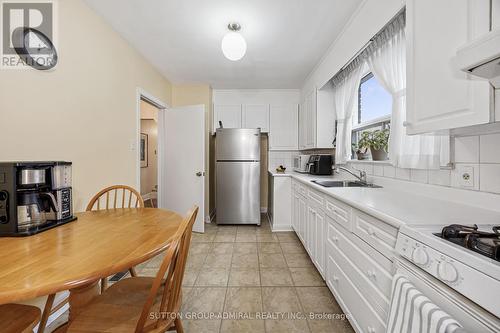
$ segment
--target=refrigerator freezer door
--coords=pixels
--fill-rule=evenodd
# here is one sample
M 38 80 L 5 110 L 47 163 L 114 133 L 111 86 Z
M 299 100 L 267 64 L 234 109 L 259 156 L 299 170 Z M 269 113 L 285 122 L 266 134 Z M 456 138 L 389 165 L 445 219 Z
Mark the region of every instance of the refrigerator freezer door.
M 217 168 L 216 205 L 216 218 L 217 224 L 260 224 L 260 162 L 217 162 Z
M 246 161 L 256 161 L 260 160 L 260 129 L 217 129 L 216 134 L 216 160 L 219 161 L 237 160 Z

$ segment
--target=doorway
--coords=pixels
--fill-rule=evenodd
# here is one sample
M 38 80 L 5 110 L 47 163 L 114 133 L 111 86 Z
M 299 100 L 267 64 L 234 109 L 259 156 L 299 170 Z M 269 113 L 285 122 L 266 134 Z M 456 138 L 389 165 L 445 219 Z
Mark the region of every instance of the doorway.
M 203 215 L 205 202 L 204 197 L 205 161 L 205 105 L 196 105 L 174 108 L 167 107 L 167 105 L 138 89 L 137 100 L 137 129 L 138 133 L 137 150 L 137 186 L 145 200 L 146 206 L 172 210 L 183 215 L 194 205 L 199 206 L 199 212 L 192 231 L 204 233 L 204 219 Z
M 140 193 L 144 200 L 146 207 L 157 208 L 158 190 L 158 116 L 161 109 L 144 99 L 140 99 L 140 112 L 141 116 L 140 121 L 139 162 L 140 160 Z

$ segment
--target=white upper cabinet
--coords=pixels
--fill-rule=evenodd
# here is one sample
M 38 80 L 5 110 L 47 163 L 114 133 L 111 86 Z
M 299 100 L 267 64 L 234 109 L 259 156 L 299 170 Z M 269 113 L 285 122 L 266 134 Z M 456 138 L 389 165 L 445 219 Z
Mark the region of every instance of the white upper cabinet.
M 299 149 L 327 148 L 333 148 L 333 144 L 335 129 L 335 117 L 333 107 L 333 95 L 332 90 L 327 88 L 319 90 L 315 89 L 307 94 L 304 99 L 299 110 Z
M 261 128 L 261 132 L 265 133 L 269 132 L 269 104 L 250 105 L 246 104 L 247 105 L 243 105 L 242 118 L 242 128 Z
M 298 147 L 298 104 L 288 104 L 284 105 L 270 105 L 270 117 L 269 150 L 296 150 Z
M 220 127 L 219 125 L 219 121 L 223 122 L 222 123 L 224 128 L 242 128 L 242 109 L 241 105 L 214 105 L 214 130 Z
M 406 12 L 407 22 L 407 118 L 406 126 L 408 134 L 418 134 L 490 122 L 491 97 L 492 91 L 488 82 L 472 79 L 453 65 L 452 59 L 456 54 L 457 49 L 473 39 L 480 36 L 489 30 L 490 18 L 489 0 L 407 0 Z

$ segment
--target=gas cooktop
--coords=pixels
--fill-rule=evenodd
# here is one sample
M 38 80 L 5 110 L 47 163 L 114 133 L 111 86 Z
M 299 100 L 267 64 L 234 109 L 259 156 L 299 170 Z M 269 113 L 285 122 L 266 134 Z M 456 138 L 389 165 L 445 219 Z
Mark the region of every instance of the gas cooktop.
M 498 261 L 500 261 L 500 226 L 492 226 L 492 232 L 482 231 L 478 230 L 478 226 L 475 224 L 471 226 L 455 224 L 451 224 L 453 225 L 445 226 L 440 233 L 434 233 L 434 235 L 458 245 L 471 250 Z

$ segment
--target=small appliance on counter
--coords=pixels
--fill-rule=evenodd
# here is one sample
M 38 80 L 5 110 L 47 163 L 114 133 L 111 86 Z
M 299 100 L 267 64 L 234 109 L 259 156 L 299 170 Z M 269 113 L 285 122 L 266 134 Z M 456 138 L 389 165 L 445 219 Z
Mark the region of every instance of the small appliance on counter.
M 315 175 L 332 175 L 333 157 L 332 155 L 311 155 L 311 156 L 307 165 L 308 170 L 310 174 Z
M 0 236 L 28 236 L 74 220 L 72 202 L 72 162 L 0 162 Z
M 298 155 L 294 156 L 293 166 L 293 170 L 296 172 L 303 173 L 309 173 L 308 167 L 307 166 L 311 155 Z

